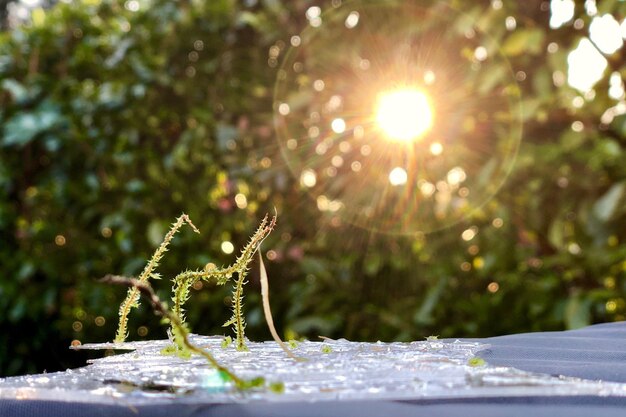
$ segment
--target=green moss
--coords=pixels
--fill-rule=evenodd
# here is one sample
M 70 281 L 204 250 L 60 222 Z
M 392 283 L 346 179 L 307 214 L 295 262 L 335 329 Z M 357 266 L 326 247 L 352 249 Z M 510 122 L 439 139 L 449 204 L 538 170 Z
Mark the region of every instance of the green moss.
M 225 336 L 221 343 L 222 350 L 223 349 L 225 349 L 231 345 L 232 343 L 233 342 L 231 337 L 229 336 Z
M 184 320 L 184 303 L 189 299 L 191 286 L 199 280 L 213 280 L 219 285 L 225 284 L 234 274 L 238 275 L 233 292 L 233 317 L 224 325 L 232 325 L 235 329 L 237 351 L 247 351 L 244 332 L 245 324 L 243 313 L 243 288 L 246 282 L 248 266 L 263 240 L 273 229 L 276 218 L 269 219 L 265 217 L 235 262 L 227 268 L 206 267 L 195 271 L 188 270 L 180 273 L 173 280 L 173 309 L 170 311 L 165 303 L 160 300 L 148 282 L 149 277 L 159 278 L 158 274 L 154 272 L 174 235 L 181 226 L 187 222 L 198 234 L 199 232 L 184 213 L 178 219 L 166 235 L 163 241 L 146 266 L 138 280 L 118 276 L 108 275 L 103 281 L 128 286 L 128 295 L 119 308 L 120 320 L 115 342 L 123 342 L 127 334 L 127 321 L 131 309 L 139 305 L 139 297 L 141 293 L 148 297 L 156 314 L 163 317 L 162 323 L 170 323 L 170 336 L 174 343 L 162 349 L 161 355 L 176 355 L 183 359 L 190 359 L 193 354 L 201 355 L 218 370 L 220 376 L 226 381 L 232 381 L 238 389 L 263 388 L 266 383 L 264 378 L 241 379 L 228 369 L 220 365 L 208 351 L 192 344 L 189 339 L 190 331 Z M 274 382 L 266 387 L 273 392 L 283 392 L 284 386 L 280 383 Z M 233 341 L 230 336 L 226 336 L 221 343 L 222 348 L 227 348 Z
M 176 354 L 178 349 L 177 349 L 176 345 L 172 344 L 167 346 L 160 351 L 161 355 L 169 356 L 170 355 L 174 355 Z
M 473 357 L 468 360 L 467 364 L 472 367 L 481 367 L 486 365 L 486 361 L 483 359 L 479 357 Z
M 173 313 L 184 325 L 185 321 L 185 314 L 184 305 L 190 297 L 190 290 L 193 284 L 199 280 L 212 281 L 219 285 L 225 285 L 234 275 L 238 277 L 234 285 L 233 292 L 232 318 L 223 326 L 232 326 L 235 334 L 237 349 L 241 351 L 246 351 L 245 338 L 245 330 L 246 324 L 243 311 L 243 291 L 250 262 L 262 242 L 273 229 L 276 220 L 275 216 L 270 220 L 266 215 L 261 223 L 247 243 L 233 264 L 225 268 L 219 268 L 208 265 L 200 269 L 183 271 L 174 277 L 172 289 Z M 184 224 L 188 224 L 196 233 L 200 233 L 187 215 L 183 213 L 173 224 L 161 243 L 148 262 L 139 278 L 139 282 L 147 283 L 150 278 L 161 278 L 155 271 L 164 255 L 174 236 Z M 119 310 L 119 325 L 115 338 L 115 342 L 119 343 L 124 342 L 128 334 L 127 328 L 128 318 L 131 310 L 139 306 L 139 291 L 134 287 L 130 287 L 126 298 L 121 304 Z M 175 342 L 177 335 L 173 322 L 171 328 Z M 185 351 L 182 345 L 180 350 Z
M 285 389 L 284 383 L 280 382 L 273 382 L 268 385 L 268 389 L 273 392 L 281 394 L 284 393 Z

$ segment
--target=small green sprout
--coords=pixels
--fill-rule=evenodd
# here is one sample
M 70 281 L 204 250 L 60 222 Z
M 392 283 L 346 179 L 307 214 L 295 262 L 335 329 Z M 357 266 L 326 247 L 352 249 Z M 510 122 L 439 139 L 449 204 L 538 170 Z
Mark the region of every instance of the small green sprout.
M 322 353 L 328 354 L 332 352 L 333 351 L 331 346 L 327 345 L 322 345 L 321 350 Z
M 265 384 L 265 378 L 261 377 L 256 377 L 251 379 L 242 381 L 242 384 L 238 386 L 240 389 L 244 390 L 263 387 Z
M 166 356 L 175 355 L 177 352 L 178 348 L 173 344 L 171 344 L 167 346 L 160 351 L 160 354 Z
M 437 335 L 432 335 L 427 337 L 426 336 L 426 341 L 430 342 L 434 341 L 438 341 L 439 340 L 439 336 Z
M 282 382 L 271 382 L 273 383 L 269 383 L 268 387 L 271 392 L 275 393 L 280 394 L 284 393 L 285 389 L 284 383 Z
M 224 349 L 225 349 L 231 345 L 233 341 L 231 337 L 229 336 L 225 336 L 221 343 L 221 348 Z
M 178 357 L 182 359 L 187 360 L 191 358 L 191 352 L 188 350 L 182 350 L 178 349 L 176 353 Z
M 294 349 L 298 348 L 300 342 L 299 342 L 296 340 L 290 339 L 287 343 L 289 347 L 289 348 Z

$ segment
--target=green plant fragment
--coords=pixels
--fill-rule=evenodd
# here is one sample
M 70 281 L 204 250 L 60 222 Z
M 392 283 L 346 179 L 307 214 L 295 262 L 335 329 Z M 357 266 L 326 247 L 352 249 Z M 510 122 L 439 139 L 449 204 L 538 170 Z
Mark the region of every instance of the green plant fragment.
M 472 367 L 479 367 L 484 366 L 486 365 L 486 361 L 484 359 L 477 357 L 473 357 L 468 360 L 468 365 Z
M 285 386 L 283 382 L 273 382 L 268 385 L 268 389 L 273 392 L 276 393 L 280 394 L 284 393 L 285 389 Z
M 225 336 L 221 343 L 222 350 L 223 349 L 225 349 L 232 344 L 233 341 L 231 337 L 229 336 Z

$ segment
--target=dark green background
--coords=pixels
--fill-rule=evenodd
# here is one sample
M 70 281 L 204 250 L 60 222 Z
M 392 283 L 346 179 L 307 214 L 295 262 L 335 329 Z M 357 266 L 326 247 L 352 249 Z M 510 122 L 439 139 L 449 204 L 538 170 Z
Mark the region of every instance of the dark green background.
M 266 262 L 270 278 L 275 322 L 285 337 L 344 337 L 357 340 L 418 340 L 433 333 L 445 337 L 479 336 L 581 327 L 589 323 L 624 320 L 626 280 L 626 118 L 620 115 L 610 125 L 600 125 L 600 116 L 617 102 L 607 96 L 609 73 L 626 71 L 624 49 L 608 57 L 610 68 L 580 109 L 571 105 L 578 91 L 552 83 L 555 70 L 567 74 L 567 55 L 586 34 L 590 19 L 580 4 L 575 13 L 586 25 L 578 31 L 571 22 L 556 30 L 549 29 L 549 3 L 540 1 L 506 2 L 496 11 L 485 1 L 458 2 L 457 6 L 500 43 L 515 72 L 524 71 L 527 77 L 520 81 L 524 110 L 524 137 L 513 173 L 496 197 L 470 218 L 444 231 L 420 237 L 379 235 L 349 226 L 333 227 L 292 177 L 280 155 L 272 125 L 272 90 L 277 69 L 268 52 L 272 45 L 283 46 L 306 26 L 305 10 L 315 3 L 330 9 L 332 2 L 261 0 L 153 1 L 151 7 L 130 13 L 119 0 L 81 0 L 35 12 L 32 23 L 0 32 L 0 376 L 62 369 L 83 364 L 86 356 L 66 350 L 72 340 L 99 342 L 113 339 L 119 304 L 126 290 L 95 283 L 105 273 L 137 275 L 175 218 L 185 211 L 203 233 L 199 236 L 185 229 L 177 236 L 160 269 L 164 277 L 211 262 L 224 266 L 233 260 L 219 249 L 224 239 L 241 248 L 265 212 L 279 211 L 279 225 L 263 247 L 276 251 L 276 259 Z M 195 333 L 222 334 L 221 324 L 229 317 L 229 289 L 206 286 L 189 300 L 189 321 Z M 257 272 L 252 273 L 245 301 L 250 339 L 270 338 L 262 320 Z M 130 317 L 130 339 L 163 338 L 166 331 L 144 307 Z M 626 3 L 602 1 L 600 11 L 624 19 Z M 248 208 L 238 209 L 233 198 L 238 192 L 247 195 Z M 510 14 L 518 20 L 515 32 L 506 31 L 503 20 Z M 460 233 L 475 225 L 478 235 L 466 243 Z M 165 300 L 169 297 L 169 281 L 154 283 Z M 549 54 L 545 49 L 550 42 L 557 42 L 559 51 Z M 570 129 L 575 120 L 585 124 L 581 133 Z M 500 286 L 494 294 L 486 288 L 494 281 Z M 143 337 L 136 332 L 141 325 L 150 331 Z M 491 224 L 496 217 L 504 221 L 499 229 Z

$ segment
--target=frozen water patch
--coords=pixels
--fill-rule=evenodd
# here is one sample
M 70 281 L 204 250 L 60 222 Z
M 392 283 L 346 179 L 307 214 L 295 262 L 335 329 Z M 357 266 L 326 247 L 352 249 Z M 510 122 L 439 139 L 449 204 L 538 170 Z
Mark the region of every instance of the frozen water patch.
M 489 347 L 485 344 L 461 341 L 427 341 L 407 343 L 364 343 L 341 340 L 329 340 L 322 342 L 302 342 L 292 351 L 307 360 L 300 362 L 289 359 L 275 342 L 248 342 L 249 352 L 238 352 L 233 347 L 221 348 L 222 337 L 210 337 L 193 335 L 190 340 L 196 345 L 210 350 L 218 361 L 243 378 L 264 377 L 271 382 L 283 381 L 285 393 L 279 394 L 264 390 L 238 391 L 221 377 L 202 357 L 194 356 L 188 360 L 162 355 L 161 350 L 170 344 L 168 340 L 81 345 L 79 349 L 127 350 L 131 352 L 90 360 L 88 366 L 63 372 L 0 379 L 0 398 L 39 399 L 62 401 L 132 405 L 178 402 L 207 404 L 258 401 L 278 402 L 376 399 L 395 400 L 508 396 L 569 396 L 573 395 L 608 396 L 626 396 L 626 384 L 611 383 L 530 373 L 511 368 L 486 365 L 470 366 L 476 353 Z

